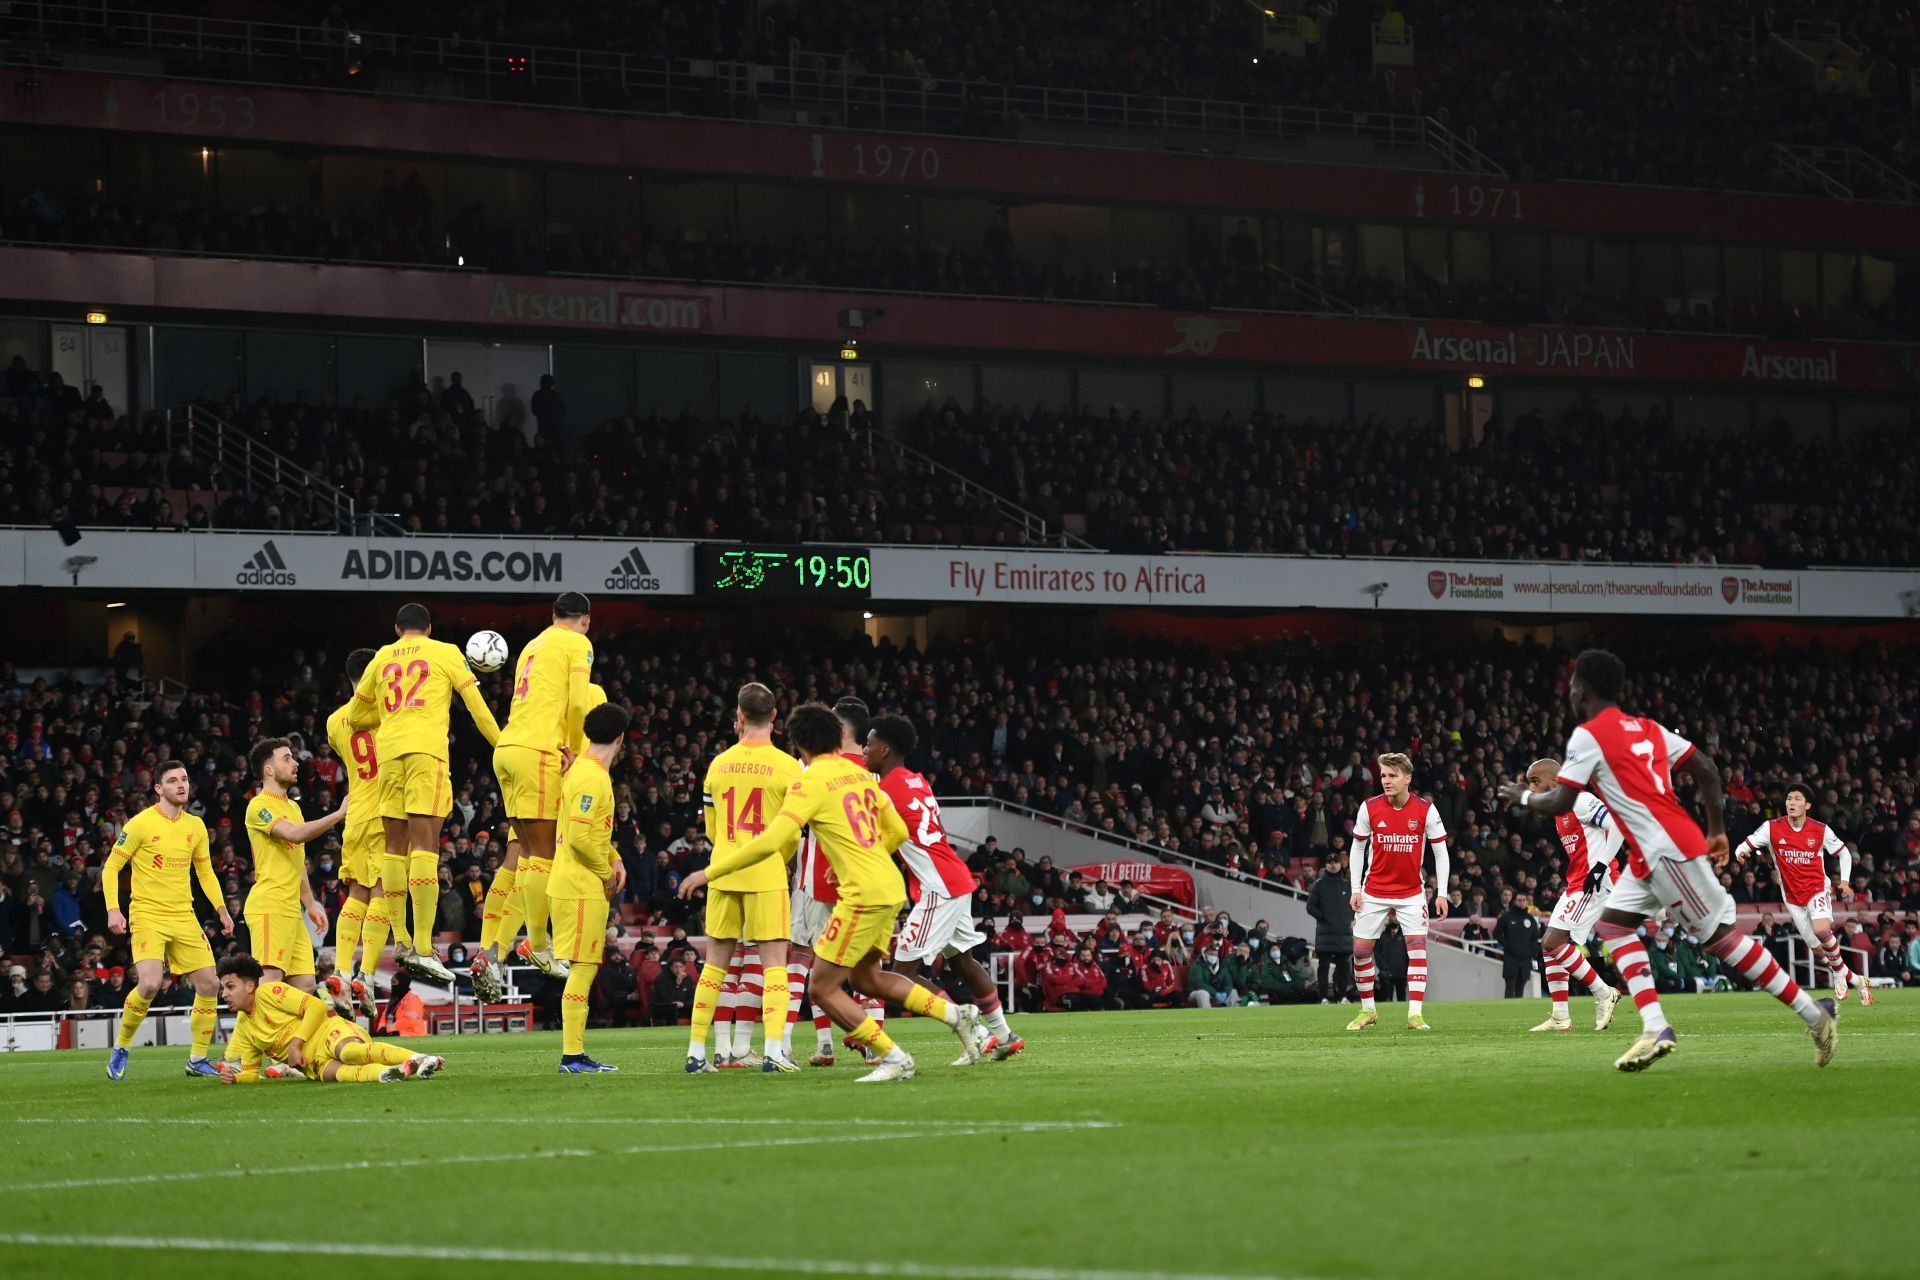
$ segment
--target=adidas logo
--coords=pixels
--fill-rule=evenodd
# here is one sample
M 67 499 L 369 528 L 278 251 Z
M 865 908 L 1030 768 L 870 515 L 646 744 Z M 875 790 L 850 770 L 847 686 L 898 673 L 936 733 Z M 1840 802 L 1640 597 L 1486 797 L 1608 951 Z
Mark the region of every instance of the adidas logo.
M 648 565 L 640 548 L 635 545 L 617 564 L 605 579 L 605 588 L 612 590 L 645 591 L 656 591 L 660 589 L 660 582 Z
M 236 575 L 236 584 L 244 586 L 291 586 L 297 583 L 297 576 L 291 571 L 272 540 L 268 540 L 244 565 Z

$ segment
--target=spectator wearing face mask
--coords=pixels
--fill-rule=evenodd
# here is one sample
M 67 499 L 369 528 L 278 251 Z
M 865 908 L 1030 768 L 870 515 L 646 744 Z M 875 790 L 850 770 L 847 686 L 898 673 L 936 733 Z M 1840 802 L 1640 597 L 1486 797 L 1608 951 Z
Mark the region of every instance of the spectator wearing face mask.
M 1232 974 L 1218 942 L 1209 940 L 1188 968 L 1188 1003 L 1197 1008 L 1232 1007 L 1237 1004 L 1239 994 L 1232 985 Z
M 1343 853 L 1335 852 L 1328 857 L 1307 898 L 1307 911 L 1316 922 L 1314 948 L 1318 960 L 1317 985 L 1323 1003 L 1346 1002 L 1353 986 L 1352 967 L 1352 924 L 1351 887 L 1345 870 Z
M 1283 941 L 1279 939 L 1270 939 L 1253 965 L 1247 979 L 1250 998 L 1269 1004 L 1310 1003 L 1314 997 L 1305 977 L 1287 958 Z
M 1184 994 L 1177 969 L 1164 951 L 1154 948 L 1140 965 L 1140 980 L 1149 1008 L 1171 1008 L 1183 1003 Z

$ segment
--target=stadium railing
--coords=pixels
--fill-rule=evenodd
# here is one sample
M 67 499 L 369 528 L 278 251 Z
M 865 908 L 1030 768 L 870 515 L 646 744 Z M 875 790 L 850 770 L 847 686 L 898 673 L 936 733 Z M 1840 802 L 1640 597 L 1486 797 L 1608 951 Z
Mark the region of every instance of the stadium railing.
M 950 467 L 903 443 L 886 432 L 869 429 L 864 433 L 869 456 L 878 451 L 892 452 L 910 465 L 959 484 L 964 492 L 991 504 L 1002 517 L 1039 542 L 1052 542 L 1066 548 L 1085 551 L 1100 550 L 1084 538 L 1063 530 L 1052 530 L 1046 519 L 994 491 L 988 489 Z
M 320 499 L 330 509 L 335 533 L 397 535 L 405 532 L 397 522 L 379 513 L 360 510 L 355 500 L 330 482 L 279 453 L 253 435 L 229 423 L 197 405 L 188 404 L 166 410 L 168 452 L 187 455 L 214 468 L 215 474 L 233 478 L 233 487 L 222 492 L 242 492 L 250 502 L 262 491 L 283 485 Z

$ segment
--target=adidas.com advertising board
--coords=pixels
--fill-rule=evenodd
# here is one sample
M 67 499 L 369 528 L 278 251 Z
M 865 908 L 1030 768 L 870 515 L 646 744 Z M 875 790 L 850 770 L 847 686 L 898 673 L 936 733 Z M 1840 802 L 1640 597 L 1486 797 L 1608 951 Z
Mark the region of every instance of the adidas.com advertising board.
M 158 588 L 202 591 L 399 592 L 455 596 L 550 595 L 572 589 L 596 596 L 688 596 L 694 589 L 692 542 L 582 539 L 372 538 L 301 534 L 171 534 L 88 531 L 70 547 L 51 531 L 14 531 L 0 538 L 0 584 L 116 589 Z

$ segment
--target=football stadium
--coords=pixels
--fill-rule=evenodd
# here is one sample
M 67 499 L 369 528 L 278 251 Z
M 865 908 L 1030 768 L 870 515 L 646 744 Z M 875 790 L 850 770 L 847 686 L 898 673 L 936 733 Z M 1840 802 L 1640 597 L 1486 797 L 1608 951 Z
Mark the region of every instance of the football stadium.
M 547 5 L 339 0 L 0 0 L 0 940 L 0 1276 L 15 1280 L 236 1273 L 913 1277 L 917 1280 L 1348 1280 L 1555 1275 L 1563 1265 L 1704 1276 L 1907 1277 L 1915 1272 L 1920 998 L 1920 13 L 1885 1 L 1150 0 L 1005 6 L 970 0 L 552 0 Z

